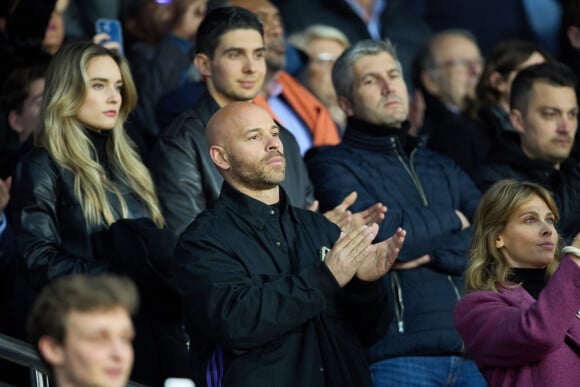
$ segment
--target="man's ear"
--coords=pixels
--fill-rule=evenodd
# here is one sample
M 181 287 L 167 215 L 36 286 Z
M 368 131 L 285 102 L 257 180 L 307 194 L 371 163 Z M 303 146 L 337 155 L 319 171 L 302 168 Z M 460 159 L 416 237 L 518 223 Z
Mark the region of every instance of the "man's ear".
M 440 96 L 440 88 L 439 84 L 435 78 L 434 70 L 423 70 L 420 74 L 420 79 L 423 86 L 428 93 L 434 96 Z
M 569 26 L 566 31 L 567 36 L 571 46 L 576 50 L 580 51 L 580 27 L 576 26 Z
M 350 117 L 354 115 L 354 110 L 353 112 L 352 104 L 349 99 L 344 96 L 338 96 L 337 98 L 337 102 L 339 106 L 346 114 L 346 115 Z
M 209 150 L 210 156 L 215 165 L 221 170 L 226 171 L 230 169 L 230 164 L 227 153 L 223 147 L 216 145 L 212 145 Z
M 24 130 L 24 129 L 21 124 L 20 119 L 20 114 L 15 110 L 11 110 L 8 114 L 8 122 L 11 129 L 15 132 L 19 134 Z
M 211 76 L 211 59 L 205 54 L 199 53 L 195 55 L 194 60 L 194 64 L 198 70 L 201 76 L 205 78 L 210 78 Z
M 522 112 L 518 109 L 512 109 L 510 112 L 510 120 L 514 128 L 518 133 L 523 134 L 525 130 Z
M 56 341 L 53 337 L 47 336 L 42 336 L 38 342 L 38 349 L 42 356 L 51 366 L 56 367 L 62 366 L 65 362 L 65 358 L 63 346 Z

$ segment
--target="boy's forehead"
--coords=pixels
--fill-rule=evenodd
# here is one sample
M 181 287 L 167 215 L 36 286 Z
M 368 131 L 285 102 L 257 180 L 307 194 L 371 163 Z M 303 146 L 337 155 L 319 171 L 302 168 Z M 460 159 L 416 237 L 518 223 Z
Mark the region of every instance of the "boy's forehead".
M 65 325 L 67 329 L 71 329 L 87 331 L 97 328 L 102 327 L 106 328 L 111 327 L 119 322 L 123 324 L 132 322 L 130 316 L 127 310 L 121 306 L 114 306 L 112 307 L 91 309 L 89 310 L 72 310 L 67 313 L 65 321 Z
M 259 31 L 253 29 L 245 28 L 238 28 L 236 29 L 232 29 L 225 32 L 219 37 L 219 42 L 218 47 L 224 48 L 224 46 L 234 45 L 239 46 L 246 46 L 253 43 L 254 44 L 259 43 L 263 45 L 263 38 Z

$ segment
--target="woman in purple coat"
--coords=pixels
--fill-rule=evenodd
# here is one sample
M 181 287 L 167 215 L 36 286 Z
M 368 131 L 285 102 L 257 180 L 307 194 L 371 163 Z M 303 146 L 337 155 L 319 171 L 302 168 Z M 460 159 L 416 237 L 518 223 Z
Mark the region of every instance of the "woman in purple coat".
M 467 350 L 476 362 L 490 386 L 580 386 L 580 234 L 573 240 L 574 245 L 563 248 L 563 258 L 559 260 L 558 237 L 555 227 L 559 215 L 555 202 L 547 190 L 533 183 L 502 180 L 495 184 L 483 195 L 475 216 L 471 255 L 465 274 L 468 294 L 456 305 L 454 316 L 455 324 L 466 345 Z

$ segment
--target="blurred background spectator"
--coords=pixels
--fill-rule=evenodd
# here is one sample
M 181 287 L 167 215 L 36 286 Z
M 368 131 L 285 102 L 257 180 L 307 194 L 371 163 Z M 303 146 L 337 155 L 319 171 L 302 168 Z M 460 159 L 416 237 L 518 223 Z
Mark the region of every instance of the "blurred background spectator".
M 452 28 L 468 29 L 473 33 L 477 40 L 484 55 L 501 41 L 507 39 L 520 39 L 530 41 L 535 41 L 554 54 L 558 52 L 558 33 L 562 15 L 562 3 L 568 0 L 497 0 L 475 1 L 453 0 L 407 0 L 406 4 L 436 32 Z
M 308 58 L 302 71 L 298 74 L 297 79 L 310 91 L 326 106 L 342 136 L 346 124 L 346 116 L 343 110 L 338 106 L 336 93 L 332 84 L 331 73 L 333 64 L 338 57 L 350 44 L 348 38 L 339 30 L 331 26 L 319 25 L 313 25 L 306 28 L 304 31 L 298 32 L 288 37 L 288 41 Z
M 323 24 L 335 27 L 344 33 L 352 44 L 364 39 L 381 39 L 388 38 L 395 44 L 399 58 L 402 64 L 407 84 L 411 85 L 409 76 L 413 58 L 431 33 L 431 29 L 423 19 L 412 11 L 403 0 L 288 0 L 279 2 L 282 16 L 286 23 L 286 31 L 290 34 L 300 31 L 313 24 Z

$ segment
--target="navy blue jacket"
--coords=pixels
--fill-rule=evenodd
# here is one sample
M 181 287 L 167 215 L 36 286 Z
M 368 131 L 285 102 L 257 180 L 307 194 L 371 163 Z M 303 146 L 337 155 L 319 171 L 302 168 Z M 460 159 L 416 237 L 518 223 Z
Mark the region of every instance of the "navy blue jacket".
M 362 210 L 377 202 L 381 202 L 389 208 L 386 217 L 380 226 L 377 241 L 393 234 L 398 226 L 407 229 L 407 236 L 399 257 L 399 261 L 408 261 L 427 254 L 431 256 L 431 263 L 409 270 L 391 271 L 384 279 L 394 295 L 389 297 L 396 319 L 392 322 L 387 335 L 370 349 L 370 362 L 396 356 L 460 354 L 462 350 L 462 343 L 453 326 L 452 311 L 462 289 L 462 273 L 465 267 L 471 234 L 470 228 L 463 231 L 455 210 L 459 210 L 470 219 L 474 214 L 480 195 L 474 184 L 461 168 L 445 156 L 419 146 L 413 148 L 408 156 L 398 135 L 373 134 L 368 128 L 355 129 L 351 123 L 347 129 L 342 143 L 309 156 L 307 164 L 315 187 L 315 195 L 320 201 L 322 211 L 334 207 L 348 192 L 357 191 L 358 199 L 351 209 L 355 212 Z

